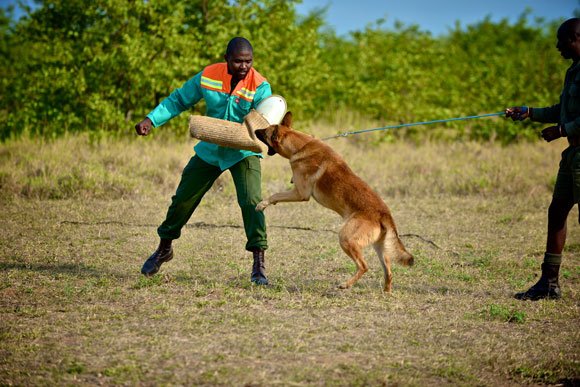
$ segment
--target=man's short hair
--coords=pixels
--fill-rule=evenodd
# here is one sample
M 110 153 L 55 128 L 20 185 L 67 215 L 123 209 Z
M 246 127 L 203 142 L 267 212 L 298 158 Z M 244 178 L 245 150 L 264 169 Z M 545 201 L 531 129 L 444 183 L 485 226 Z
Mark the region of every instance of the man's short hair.
M 232 55 L 237 52 L 244 51 L 249 51 L 253 53 L 253 48 L 250 42 L 246 39 L 242 37 L 234 37 L 236 38 L 231 39 L 228 44 L 227 46 L 225 55 L 228 57 Z
M 577 39 L 580 35 L 580 18 L 570 18 L 561 24 L 560 28 L 563 28 L 562 32 L 565 32 L 568 37 L 573 40 Z

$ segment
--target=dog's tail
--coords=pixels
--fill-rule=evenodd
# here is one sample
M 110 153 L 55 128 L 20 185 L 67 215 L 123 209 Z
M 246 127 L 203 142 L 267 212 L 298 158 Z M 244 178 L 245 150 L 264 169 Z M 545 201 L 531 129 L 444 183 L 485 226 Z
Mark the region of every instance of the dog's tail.
M 387 249 L 389 255 L 395 259 L 398 263 L 404 266 L 412 266 L 414 263 L 414 259 L 413 255 L 408 252 L 400 239 L 394 222 L 392 218 L 389 213 L 389 216 L 383 217 L 381 220 L 381 225 L 385 233 L 385 245 Z

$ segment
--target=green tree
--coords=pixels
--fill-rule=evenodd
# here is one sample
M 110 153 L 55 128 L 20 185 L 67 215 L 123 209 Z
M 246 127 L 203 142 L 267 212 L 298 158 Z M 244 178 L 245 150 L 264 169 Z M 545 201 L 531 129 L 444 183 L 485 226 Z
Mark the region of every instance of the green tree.
M 201 0 L 94 0 L 39 0 L 24 18 L 14 22 L 10 9 L 0 9 L 1 59 L 0 140 L 23 135 L 51 137 L 70 132 L 131 133 L 133 125 L 172 91 L 210 63 L 223 60 L 225 45 L 233 36 L 246 36 L 255 47 L 255 67 L 270 80 L 274 93 L 283 95 L 298 119 L 329 118 L 338 110 L 347 110 L 386 124 L 440 119 L 499 111 L 506 106 L 525 103 L 535 106 L 543 106 L 557 102 L 564 71 L 569 64 L 558 56 L 554 46 L 556 29 L 561 21 L 529 20 L 526 13 L 513 25 L 506 21 L 492 22 L 489 18 L 465 27 L 458 25 L 445 36 L 435 37 L 417 27 L 396 23 L 394 29 L 384 29 L 382 20 L 346 37 L 339 37 L 324 25 L 324 10 L 302 17 L 295 12 L 296 0 L 239 0 L 235 1 Z M 510 142 L 526 138 L 537 138 L 535 124 L 516 125 L 501 120 L 479 120 L 425 128 L 417 127 L 399 132 L 417 138 L 477 139 Z M 185 119 L 171 121 L 163 130 L 184 133 Z
M 210 62 L 222 60 L 226 42 L 237 34 L 247 36 L 256 47 L 256 62 L 262 72 L 270 78 L 274 88 L 287 95 L 300 95 L 313 86 L 319 52 L 316 43 L 316 32 L 321 22 L 313 17 L 298 23 L 292 2 L 276 0 L 227 2 L 212 0 L 191 0 L 178 2 L 166 0 L 135 1 L 131 0 L 97 0 L 89 3 L 82 0 L 41 0 L 36 8 L 10 31 L 4 19 L 2 33 L 10 46 L 20 48 L 7 50 L 3 68 L 13 71 L 2 79 L 6 97 L 2 109 L 6 124 L 0 134 L 4 138 L 26 132 L 34 135 L 53 136 L 76 131 L 125 131 L 136 117 L 142 117 L 163 98 Z M 313 109 L 308 100 L 296 98 L 294 102 L 297 109 Z M 310 47 L 305 44 L 308 38 L 312 43 Z

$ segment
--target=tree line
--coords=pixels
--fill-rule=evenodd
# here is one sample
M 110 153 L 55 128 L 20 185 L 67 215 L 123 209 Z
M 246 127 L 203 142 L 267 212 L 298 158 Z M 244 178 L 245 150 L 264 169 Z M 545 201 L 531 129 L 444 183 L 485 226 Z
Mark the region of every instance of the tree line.
M 25 8 L 25 16 L 15 20 L 12 8 L 0 8 L 0 56 L 1 86 L 0 99 L 0 140 L 28 136 L 57 137 L 66 133 L 85 132 L 118 135 L 132 130 L 132 126 L 173 90 L 208 64 L 222 60 L 226 44 L 234 36 L 246 36 L 254 45 L 254 66 L 271 82 L 274 93 L 284 95 L 292 111 L 302 120 L 330 119 L 335 111 L 346 111 L 386 124 L 431 120 L 501 111 L 505 107 L 517 104 L 545 106 L 557 103 L 565 69 L 570 65 L 560 57 L 555 47 L 557 28 L 562 20 L 529 19 L 529 13 L 522 14 L 517 22 L 483 20 L 468 27 L 457 25 L 446 34 L 436 37 L 414 25 L 397 24 L 392 29 L 384 28 L 382 20 L 346 36 L 339 36 L 325 24 L 323 9 L 302 17 L 295 10 L 296 1 L 278 0 L 182 0 L 37 0 L 33 8 Z M 537 125 L 526 123 L 518 125 L 502 120 L 480 120 L 442 125 L 433 130 L 407 129 L 404 136 L 456 139 L 497 140 L 507 143 L 523 139 L 537 138 Z M 184 121 L 172 120 L 164 130 L 183 134 Z M 201 103 L 193 109 L 202 114 L 205 107 Z

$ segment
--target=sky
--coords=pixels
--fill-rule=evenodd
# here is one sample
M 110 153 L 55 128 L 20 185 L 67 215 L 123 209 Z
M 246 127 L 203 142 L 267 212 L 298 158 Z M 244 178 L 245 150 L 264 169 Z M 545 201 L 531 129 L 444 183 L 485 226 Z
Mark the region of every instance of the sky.
M 430 32 L 435 36 L 447 33 L 450 29 L 454 29 L 456 21 L 463 27 L 482 21 L 486 16 L 490 16 L 492 21 L 496 22 L 506 18 L 512 23 L 516 22 L 519 17 L 527 8 L 531 9 L 531 13 L 527 20 L 533 21 L 534 17 L 543 17 L 548 20 L 566 19 L 574 16 L 574 9 L 580 9 L 580 0 L 304 0 L 296 8 L 298 13 L 304 15 L 314 9 L 328 6 L 325 18 L 327 24 L 335 30 L 337 34 L 343 36 L 354 30 L 363 30 L 369 23 L 373 23 L 380 18 L 386 18 L 383 28 L 392 28 L 396 20 L 400 21 L 407 25 L 414 24 L 419 25 L 421 30 Z
M 548 20 L 563 19 L 573 17 L 575 9 L 580 9 L 580 0 L 302 0 L 301 4 L 296 5 L 296 9 L 299 14 L 306 15 L 312 10 L 328 7 L 325 18 L 327 25 L 333 28 L 338 35 L 343 36 L 354 30 L 363 30 L 369 23 L 373 24 L 377 20 L 382 18 L 386 19 L 384 28 L 392 28 L 396 20 L 401 21 L 406 25 L 417 24 L 421 30 L 430 32 L 435 36 L 446 33 L 455 26 L 457 20 L 462 27 L 482 21 L 486 16 L 490 16 L 492 21 L 496 22 L 506 18 L 512 23 L 516 22 L 519 17 L 527 8 L 531 10 L 529 21 L 536 17 L 543 17 Z M 1 8 L 17 2 L 14 0 L 0 0 Z M 25 3 L 33 3 L 33 0 L 24 0 Z

